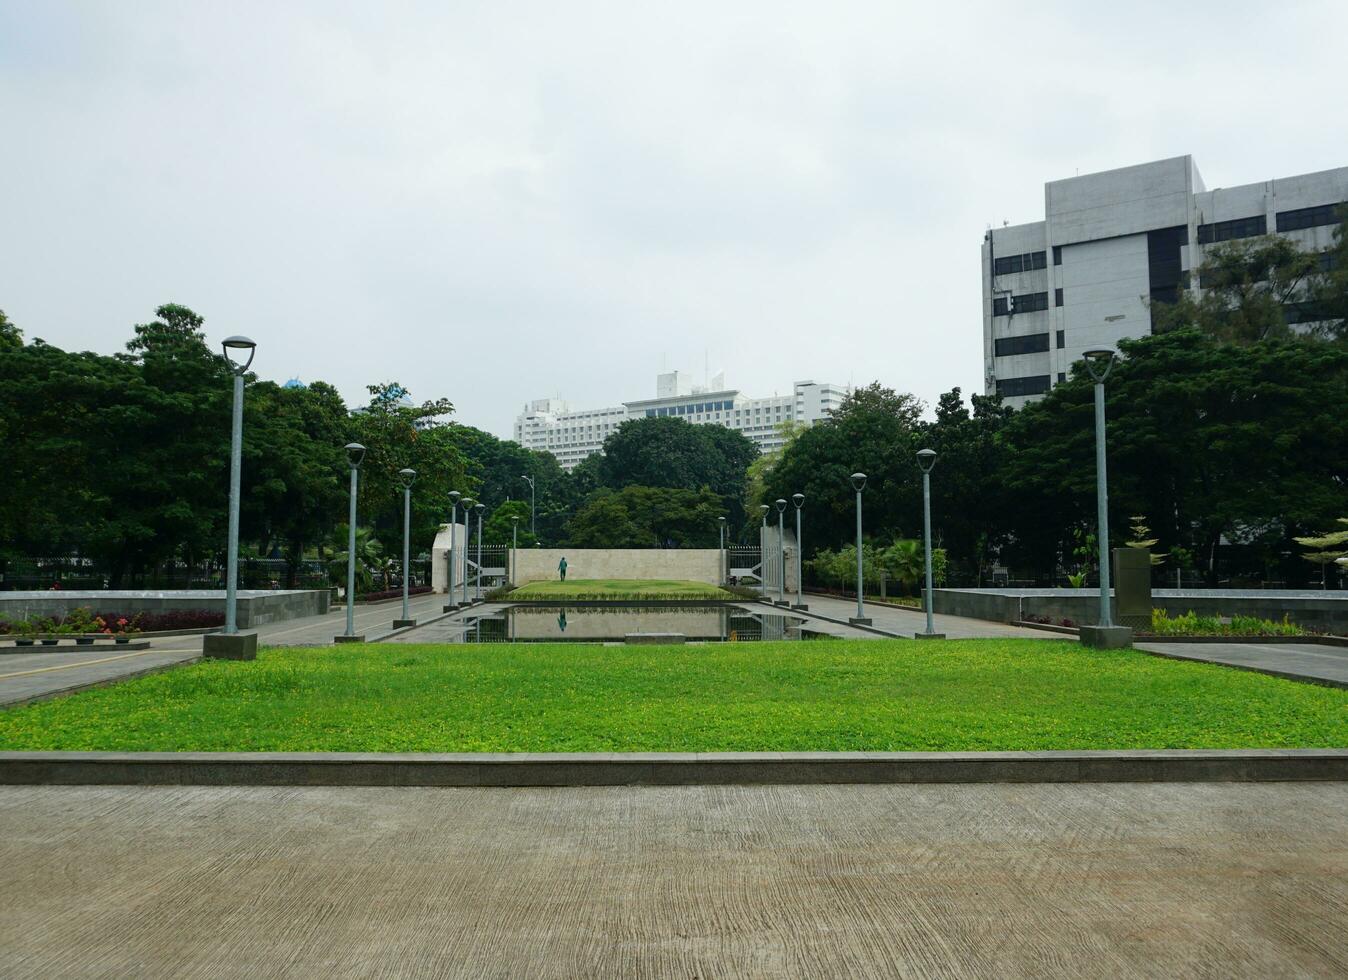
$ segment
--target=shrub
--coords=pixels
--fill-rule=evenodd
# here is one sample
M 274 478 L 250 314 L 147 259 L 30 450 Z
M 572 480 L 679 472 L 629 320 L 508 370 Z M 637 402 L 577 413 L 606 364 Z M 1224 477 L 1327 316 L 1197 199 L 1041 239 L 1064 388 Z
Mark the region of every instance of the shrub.
M 1210 635 L 1223 636 L 1291 636 L 1303 635 L 1307 632 L 1296 624 L 1291 623 L 1286 613 L 1281 622 L 1250 616 L 1234 615 L 1229 623 L 1223 623 L 1219 618 L 1198 616 L 1191 610 L 1180 616 L 1170 617 L 1164 609 L 1153 609 L 1150 633 L 1155 635 L 1192 636 Z

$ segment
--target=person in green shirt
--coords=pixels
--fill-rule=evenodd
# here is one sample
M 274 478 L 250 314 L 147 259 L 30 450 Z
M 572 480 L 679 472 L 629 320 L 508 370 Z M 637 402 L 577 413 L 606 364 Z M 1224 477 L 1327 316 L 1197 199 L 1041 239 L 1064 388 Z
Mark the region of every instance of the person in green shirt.
M 560 580 L 564 582 L 566 580 L 567 566 L 567 561 L 564 555 L 559 562 L 558 570 L 560 575 Z

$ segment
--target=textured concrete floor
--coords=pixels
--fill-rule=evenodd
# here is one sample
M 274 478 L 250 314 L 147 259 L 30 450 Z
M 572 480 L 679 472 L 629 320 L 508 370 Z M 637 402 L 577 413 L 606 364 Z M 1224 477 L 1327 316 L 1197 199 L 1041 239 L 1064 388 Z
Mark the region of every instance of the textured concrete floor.
M 875 976 L 1342 976 L 1348 973 L 1348 784 L 1302 784 L 733 787 L 518 790 L 110 788 L 0 788 L 0 974 L 6 977 L 335 975 L 544 977 Z

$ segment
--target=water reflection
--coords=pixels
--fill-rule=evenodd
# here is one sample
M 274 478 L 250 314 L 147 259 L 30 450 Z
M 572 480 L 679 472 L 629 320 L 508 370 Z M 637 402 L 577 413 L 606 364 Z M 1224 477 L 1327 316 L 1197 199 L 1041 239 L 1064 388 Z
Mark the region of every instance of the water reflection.
M 622 642 L 631 633 L 680 633 L 690 641 L 734 642 L 809 639 L 827 635 L 806 628 L 807 620 L 797 617 L 730 606 L 644 607 L 562 607 L 514 606 L 486 615 L 467 618 L 464 642 Z

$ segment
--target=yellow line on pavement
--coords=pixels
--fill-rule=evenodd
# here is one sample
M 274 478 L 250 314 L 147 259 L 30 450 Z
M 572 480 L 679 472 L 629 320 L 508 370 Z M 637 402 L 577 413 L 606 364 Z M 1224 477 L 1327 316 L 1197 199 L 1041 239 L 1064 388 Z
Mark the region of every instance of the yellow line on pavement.
M 157 650 L 151 649 L 110 657 L 93 660 L 82 661 L 78 663 L 62 664 L 22 671 L 0 674 L 0 679 L 24 676 L 46 672 L 73 669 L 105 663 L 156 653 L 164 654 L 169 653 L 186 653 L 194 651 L 190 649 Z

